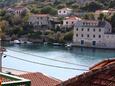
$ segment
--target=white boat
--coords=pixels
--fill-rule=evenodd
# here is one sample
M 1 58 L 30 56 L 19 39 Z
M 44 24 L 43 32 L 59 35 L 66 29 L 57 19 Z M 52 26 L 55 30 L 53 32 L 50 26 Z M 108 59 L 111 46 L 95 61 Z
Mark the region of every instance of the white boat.
M 13 42 L 16 44 L 21 44 L 20 40 L 14 40 Z
M 28 41 L 25 42 L 28 44 L 32 44 L 32 42 Z
M 63 44 L 57 43 L 53 43 L 54 46 L 61 46 Z
M 72 47 L 72 43 L 69 43 L 65 45 L 65 47 L 70 48 Z

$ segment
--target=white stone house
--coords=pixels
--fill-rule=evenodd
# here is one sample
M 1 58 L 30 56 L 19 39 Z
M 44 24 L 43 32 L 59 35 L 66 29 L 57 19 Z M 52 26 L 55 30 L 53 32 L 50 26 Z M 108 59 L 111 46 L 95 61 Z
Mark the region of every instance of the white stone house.
M 35 27 L 40 27 L 44 26 L 49 27 L 50 25 L 50 16 L 47 14 L 33 14 L 29 17 L 29 21 L 28 19 L 29 24 L 34 26 Z
M 71 14 L 72 14 L 72 9 L 68 8 L 61 8 L 63 9 L 59 9 L 58 12 L 58 16 L 67 16 Z
M 17 15 L 22 15 L 20 14 L 25 13 L 30 12 L 28 11 L 30 10 L 25 7 L 11 7 L 7 9 L 7 12 Z
M 76 46 L 93 47 L 100 48 L 115 48 L 115 35 L 113 34 L 112 33 L 112 28 L 109 22 L 105 21 L 91 20 L 82 20 L 80 21 L 79 21 L 75 24 L 74 29 L 73 44 Z
M 63 27 L 69 27 L 67 28 L 72 27 L 76 24 L 76 22 L 82 19 L 75 16 L 69 16 L 71 17 L 66 17 L 63 21 Z
M 107 16 L 113 16 L 111 15 L 115 14 L 115 9 L 110 9 L 106 10 L 99 10 L 95 11 L 95 14 L 97 17 L 101 14 L 103 14 Z

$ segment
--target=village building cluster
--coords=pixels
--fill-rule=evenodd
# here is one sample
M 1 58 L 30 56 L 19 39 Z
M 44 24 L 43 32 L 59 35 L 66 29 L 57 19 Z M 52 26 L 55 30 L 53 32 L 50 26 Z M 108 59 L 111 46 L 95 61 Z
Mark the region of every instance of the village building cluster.
M 30 14 L 28 21 L 28 24 L 33 26 L 35 29 L 35 31 L 43 30 L 53 28 L 55 29 L 58 25 L 58 27 L 67 29 L 68 27 L 71 30 L 73 30 L 73 42 L 72 42 L 74 46 L 80 46 L 89 47 L 106 48 L 115 48 L 115 43 L 114 38 L 115 40 L 115 36 L 112 32 L 112 27 L 110 23 L 104 20 L 93 20 L 83 19 L 75 15 L 73 15 L 73 13 L 72 9 L 68 8 L 62 8 L 57 11 L 57 16 L 52 16 L 48 14 Z M 29 10 L 25 7 L 18 7 L 12 8 L 12 7 L 7 9 L 7 12 L 12 13 L 15 15 L 22 15 L 24 13 L 29 13 Z M 102 13 L 106 15 L 113 15 L 115 13 L 115 9 L 109 9 L 107 10 L 97 10 L 94 14 L 97 16 Z M 63 18 L 62 20 L 57 19 L 60 17 L 64 17 Z

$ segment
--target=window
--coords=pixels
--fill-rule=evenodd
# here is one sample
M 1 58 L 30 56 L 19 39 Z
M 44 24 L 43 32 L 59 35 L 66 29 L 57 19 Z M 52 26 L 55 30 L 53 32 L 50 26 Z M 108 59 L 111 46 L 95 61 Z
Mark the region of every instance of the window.
M 95 32 L 95 29 L 92 30 Z
M 42 17 L 41 18 L 42 20 Z
M 95 35 L 93 35 L 93 38 L 95 38 Z
M 72 24 L 74 23 L 73 21 Z
M 65 11 L 64 12 L 65 14 Z
M 90 23 L 87 24 L 90 25 Z
M 85 25 L 84 21 L 83 24 L 84 25 Z
M 89 37 L 89 34 L 87 34 L 87 37 Z
M 96 41 L 92 41 L 92 45 L 95 46 L 96 45 Z
M 78 31 L 78 28 L 75 30 Z
M 99 35 L 99 38 L 101 38 L 101 35 Z
M 29 22 L 29 24 L 32 24 L 32 22 Z
M 68 22 L 65 23 L 68 24 Z
M 89 31 L 89 28 L 86 30 Z
M 83 34 L 81 34 L 81 37 L 83 37 Z
M 84 40 L 81 40 L 81 45 L 85 44 L 84 43 Z
M 61 11 L 58 12 L 61 13 Z
M 78 37 L 78 34 L 76 34 L 76 37 Z
M 108 30 L 111 31 L 111 29 Z
M 101 29 L 99 29 L 99 32 L 101 32 Z
M 82 32 L 84 30 L 82 27 Z

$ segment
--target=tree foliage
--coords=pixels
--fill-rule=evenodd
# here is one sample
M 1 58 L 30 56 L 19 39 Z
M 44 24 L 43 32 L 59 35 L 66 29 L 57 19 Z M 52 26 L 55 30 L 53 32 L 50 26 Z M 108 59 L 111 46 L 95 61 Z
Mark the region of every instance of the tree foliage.
M 45 6 L 47 7 L 43 7 L 41 10 L 41 14 L 42 13 L 53 15 L 56 15 L 57 13 L 57 9 L 56 9 L 51 6 Z
M 81 9 L 87 11 L 91 11 L 95 12 L 95 11 L 103 8 L 103 5 L 99 3 L 95 2 L 90 2 L 92 3 L 87 3 L 85 6 L 81 7 Z
M 73 31 L 69 31 L 71 32 L 67 32 L 64 36 L 64 40 L 67 41 L 72 41 L 73 37 Z
M 115 13 L 111 18 L 111 23 L 113 28 L 113 32 L 115 32 Z
M 95 18 L 94 14 L 90 13 L 91 14 L 85 14 L 83 17 L 84 19 L 95 20 Z

